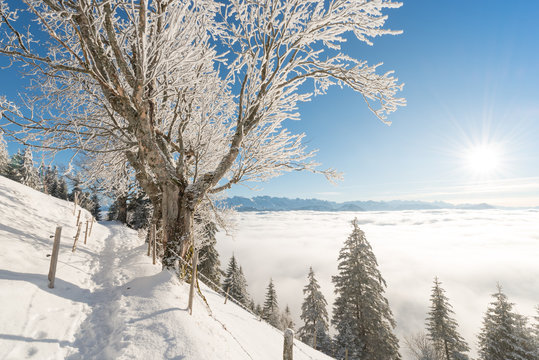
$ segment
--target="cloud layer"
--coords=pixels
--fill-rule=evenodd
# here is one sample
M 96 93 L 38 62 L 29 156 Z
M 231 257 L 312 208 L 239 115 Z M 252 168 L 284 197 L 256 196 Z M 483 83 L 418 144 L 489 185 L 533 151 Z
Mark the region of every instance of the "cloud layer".
M 475 353 L 476 336 L 480 329 L 483 315 L 496 288 L 496 282 L 500 282 L 511 301 L 517 304 L 516 310 L 525 315 L 533 315 L 535 306 L 539 305 L 539 217 L 538 210 L 437 210 L 433 211 L 417 211 L 341 213 L 302 212 L 238 213 L 237 229 L 232 237 L 219 232 L 217 245 L 224 268 L 232 252 L 236 255 L 246 274 L 250 292 L 256 302 L 263 303 L 265 290 L 270 277 L 274 278 L 280 306 L 289 305 L 299 327 L 299 317 L 308 267 L 313 267 L 329 305 L 327 311 L 331 312 L 334 296 L 331 276 L 336 274 L 338 252 L 351 231 L 350 220 L 357 217 L 377 257 L 381 271 L 388 284 L 387 295 L 398 324 L 397 331 L 400 336 L 422 331 L 429 304 L 430 290 L 434 276 L 439 277 L 454 308 L 461 332 Z

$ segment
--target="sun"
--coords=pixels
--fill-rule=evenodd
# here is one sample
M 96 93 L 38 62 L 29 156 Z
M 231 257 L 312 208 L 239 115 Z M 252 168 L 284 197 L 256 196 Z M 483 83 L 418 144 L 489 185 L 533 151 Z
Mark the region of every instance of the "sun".
M 467 149 L 464 155 L 464 159 L 469 170 L 475 175 L 483 177 L 487 177 L 501 171 L 502 155 L 500 148 L 495 144 L 488 143 L 472 146 Z

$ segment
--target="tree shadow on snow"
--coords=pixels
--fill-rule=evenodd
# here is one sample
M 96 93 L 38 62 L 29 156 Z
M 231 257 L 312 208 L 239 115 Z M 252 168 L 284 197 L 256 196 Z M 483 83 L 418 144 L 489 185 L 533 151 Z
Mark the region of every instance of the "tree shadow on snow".
M 73 346 L 73 343 L 68 341 L 48 338 L 34 338 L 26 337 L 18 335 L 4 334 L 0 334 L 0 339 L 5 340 L 17 341 L 26 342 L 33 342 L 54 343 L 58 343 L 61 347 L 72 346 Z
M 0 269 L 0 280 L 22 281 L 31 283 L 43 290 L 57 296 L 77 302 L 89 304 L 92 296 L 92 294 L 88 289 L 84 289 L 74 284 L 65 281 L 59 278 L 55 278 L 55 287 L 51 289 L 48 286 L 48 275 L 29 273 L 15 272 L 3 269 Z

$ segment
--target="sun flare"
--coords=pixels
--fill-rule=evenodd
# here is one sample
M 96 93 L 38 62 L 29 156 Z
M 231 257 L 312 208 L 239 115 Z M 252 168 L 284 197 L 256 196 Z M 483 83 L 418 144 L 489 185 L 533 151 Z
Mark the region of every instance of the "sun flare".
M 471 147 L 466 151 L 465 158 L 467 165 L 472 172 L 477 175 L 484 176 L 492 175 L 494 173 L 500 171 L 502 153 L 501 155 L 500 148 L 493 144 L 483 144 Z

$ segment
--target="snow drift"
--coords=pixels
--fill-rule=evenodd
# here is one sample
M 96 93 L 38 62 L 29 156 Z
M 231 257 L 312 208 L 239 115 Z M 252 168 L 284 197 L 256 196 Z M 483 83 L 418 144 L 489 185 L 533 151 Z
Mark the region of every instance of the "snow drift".
M 209 309 L 197 296 L 192 317 L 186 312 L 188 285 L 179 282 L 171 273 L 161 270 L 161 265 L 153 265 L 145 254 L 146 246 L 134 231 L 115 223 L 95 224 L 86 246 L 81 240 L 76 251 L 71 250 L 76 229 L 72 203 L 53 198 L 0 176 L 0 287 L 0 359 L 212 359 L 279 359 L 282 355 L 283 334 L 232 303 L 223 304 L 223 299 L 213 291 L 203 286 L 202 290 L 209 304 Z M 63 227 L 59 258 L 54 289 L 49 289 L 47 278 L 54 231 L 57 224 Z M 295 340 L 294 359 L 330 359 L 324 355 Z M 81 216 L 83 222 L 91 215 L 83 210 Z

